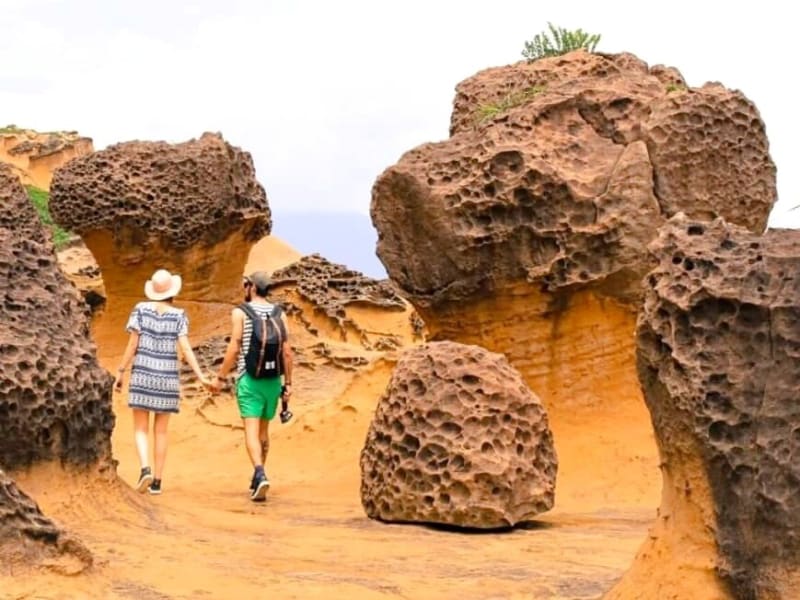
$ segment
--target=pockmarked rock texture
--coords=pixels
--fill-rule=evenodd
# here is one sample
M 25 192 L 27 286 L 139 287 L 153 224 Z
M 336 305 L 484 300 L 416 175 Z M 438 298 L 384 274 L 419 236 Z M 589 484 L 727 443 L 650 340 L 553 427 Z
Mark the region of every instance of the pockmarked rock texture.
M 761 233 L 775 198 L 775 168 L 770 158 L 764 126 L 754 105 L 740 93 L 715 84 L 688 89 L 676 69 L 649 66 L 631 54 L 605 55 L 582 52 L 482 71 L 457 86 L 449 140 L 412 149 L 378 178 L 373 188 L 371 215 L 379 234 L 378 253 L 390 276 L 423 317 L 431 338 L 478 344 L 507 355 L 550 409 L 556 403 L 601 406 L 612 399 L 639 395 L 632 359 L 635 312 L 641 296 L 641 280 L 651 266 L 645 248 L 667 218 L 679 210 L 702 219 L 717 215 Z
M 234 301 L 240 296 L 242 270 L 252 245 L 271 231 L 271 215 L 264 189 L 258 181 L 250 154 L 230 145 L 217 134 L 206 133 L 198 139 L 178 144 L 136 141 L 118 144 L 73 161 L 57 171 L 52 182 L 50 204 L 54 219 L 64 227 L 80 234 L 98 262 L 109 298 L 141 298 L 144 283 L 158 267 L 182 274 L 184 285 L 181 295 L 184 300 L 215 301 Z
M 494 528 L 510 526 L 529 520 L 553 507 L 557 461 L 546 412 L 539 401 L 504 357 L 475 346 L 467 346 L 451 342 L 434 342 L 415 347 L 402 355 L 384 394 L 380 400 L 361 455 L 361 497 L 367 516 L 386 521 L 434 523 L 470 528 Z
M 407 310 L 407 304 L 390 281 L 373 279 L 343 265 L 331 262 L 318 254 L 311 254 L 271 274 L 273 285 L 270 295 L 281 301 L 288 314 L 297 318 L 314 336 L 320 333 L 298 302 L 284 292 L 290 291 L 312 310 L 325 318 L 342 341 L 358 341 L 367 349 L 381 349 L 376 346 L 386 342 L 386 336 L 376 338 L 348 314 L 348 309 L 357 308 L 373 309 L 384 313 L 388 311 L 403 312 Z
M 115 422 L 111 407 L 111 389 L 114 378 L 97 363 L 95 347 L 89 335 L 88 307 L 59 269 L 53 247 L 17 177 L 8 166 L 0 164 L 0 281 L 5 281 L 3 302 L 0 306 L 0 345 L 2 349 L 0 364 L 0 465 L 7 469 L 24 467 L 39 461 L 57 460 L 80 465 L 111 461 L 110 436 Z
M 661 454 L 664 494 L 656 527 L 619 588 L 636 589 L 644 597 L 657 597 L 647 591 L 679 588 L 688 573 L 703 572 L 709 580 L 717 573 L 732 597 L 743 600 L 796 597 L 800 578 L 800 361 L 800 230 L 771 230 L 761 237 L 718 219 L 708 223 L 677 215 L 650 246 L 659 263 L 646 280 L 645 304 L 637 325 L 638 370 Z M 612 598 L 632 597 L 618 592 Z

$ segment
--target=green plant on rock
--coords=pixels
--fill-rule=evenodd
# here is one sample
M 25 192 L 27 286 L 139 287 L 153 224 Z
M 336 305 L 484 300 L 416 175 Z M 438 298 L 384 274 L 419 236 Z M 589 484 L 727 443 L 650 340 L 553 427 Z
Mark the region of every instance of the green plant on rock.
M 65 230 L 53 221 L 49 209 L 49 193 L 34 186 L 26 186 L 27 192 L 30 199 L 36 210 L 43 225 L 51 231 L 54 244 L 57 250 L 63 248 L 72 236 L 69 232 Z
M 548 21 L 549 35 L 547 31 L 537 34 L 531 41 L 526 41 L 522 53 L 523 57 L 530 62 L 547 57 L 558 56 L 577 49 L 583 49 L 589 52 L 594 52 L 597 45 L 601 38 L 600 34 L 589 34 L 581 29 L 571 30 L 554 26 Z
M 688 88 L 685 88 L 687 87 L 680 84 L 671 83 L 666 86 L 666 91 L 668 94 L 671 93 L 678 91 L 684 91 Z
M 510 109 L 521 105 L 545 91 L 545 87 L 541 86 L 533 86 L 510 93 L 503 97 L 499 102 L 480 105 L 477 110 L 476 120 L 480 123 L 485 122 L 505 112 Z

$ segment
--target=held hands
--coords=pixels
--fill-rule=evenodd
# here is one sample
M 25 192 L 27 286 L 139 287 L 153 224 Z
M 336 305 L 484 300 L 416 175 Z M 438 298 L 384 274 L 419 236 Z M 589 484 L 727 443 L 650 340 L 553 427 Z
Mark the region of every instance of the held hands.
M 216 394 L 220 392 L 222 387 L 222 381 L 219 376 L 215 376 L 210 378 L 208 387 L 206 388 L 211 392 Z
M 200 382 L 206 389 L 211 390 L 212 388 L 212 379 L 209 378 L 204 375 L 201 374 L 198 378 Z
M 116 375 L 113 387 L 114 391 L 121 392 L 123 388 L 124 377 L 124 373 L 125 369 L 118 369 Z

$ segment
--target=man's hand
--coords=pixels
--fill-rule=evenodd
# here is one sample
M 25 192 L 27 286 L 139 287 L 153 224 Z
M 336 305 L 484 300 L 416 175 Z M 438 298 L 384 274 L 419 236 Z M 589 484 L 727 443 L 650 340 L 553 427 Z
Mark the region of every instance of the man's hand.
M 216 376 L 210 380 L 209 390 L 215 393 L 220 393 L 222 386 L 222 379 L 218 376 Z
M 285 384 L 282 389 L 282 396 L 287 399 L 291 396 L 292 392 L 292 385 L 290 384 Z

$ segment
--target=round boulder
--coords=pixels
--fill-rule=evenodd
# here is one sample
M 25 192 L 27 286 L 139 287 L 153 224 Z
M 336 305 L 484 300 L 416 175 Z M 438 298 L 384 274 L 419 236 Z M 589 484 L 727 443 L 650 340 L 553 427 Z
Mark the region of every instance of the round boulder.
M 514 526 L 552 508 L 554 500 L 557 459 L 545 409 L 504 357 L 479 347 L 449 342 L 432 342 L 409 350 L 400 358 L 387 389 L 380 400 L 361 454 L 361 497 L 367 516 L 384 521 L 432 523 L 483 529 Z

